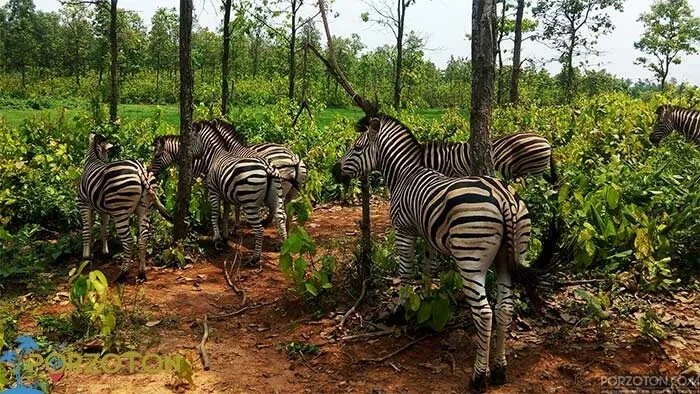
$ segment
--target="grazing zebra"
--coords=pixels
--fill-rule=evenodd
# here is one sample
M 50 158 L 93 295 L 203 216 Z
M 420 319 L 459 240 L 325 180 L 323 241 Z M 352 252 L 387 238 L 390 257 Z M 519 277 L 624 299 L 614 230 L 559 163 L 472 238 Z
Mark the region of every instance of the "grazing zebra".
M 300 189 L 303 185 L 307 176 L 308 171 L 304 162 L 294 153 L 284 146 L 272 143 L 267 143 L 246 145 L 244 138 L 238 133 L 233 125 L 222 120 L 214 120 L 213 123 L 222 137 L 229 145 L 229 150 L 244 146 L 253 151 L 265 159 L 280 172 L 282 183 L 283 200 L 286 202 L 291 200 L 297 196 Z M 240 222 L 240 208 L 236 205 L 235 214 L 235 223 Z M 224 206 L 224 217 L 228 218 L 229 207 L 226 203 Z M 269 214 L 263 223 L 265 223 L 273 218 Z
M 262 248 L 263 232 L 259 212 L 261 206 L 267 206 L 272 216 L 277 219 L 277 230 L 282 241 L 286 240 L 286 231 L 284 225 L 286 218 L 282 203 L 282 192 L 279 172 L 263 159 L 259 157 L 238 157 L 224 149 L 226 144 L 217 133 L 211 133 L 213 126 L 207 122 L 197 122 L 194 130 L 197 135 L 201 135 L 204 147 L 203 153 L 195 165 L 199 173 L 206 173 L 206 182 L 208 195 L 212 208 L 211 220 L 214 233 L 214 239 L 218 244 L 222 239 L 218 222 L 221 201 L 241 206 L 246 215 L 247 221 L 255 231 L 255 252 L 249 263 L 255 264 L 260 260 Z M 154 142 L 154 157 L 151 166 L 155 174 L 168 167 L 179 154 L 179 136 L 160 136 Z M 213 135 L 220 140 L 208 141 Z
M 233 125 L 222 120 L 214 120 L 213 122 L 221 135 L 231 148 L 238 146 L 245 146 L 267 160 L 271 165 L 277 169 L 280 173 L 285 201 L 293 199 L 298 193 L 298 189 L 303 186 L 308 173 L 305 163 L 293 152 L 287 148 L 281 145 L 272 143 L 266 143 L 246 145 L 242 136 L 240 136 Z
M 507 181 L 515 178 L 544 173 L 549 168 L 550 172 L 549 179 L 550 183 L 556 183 L 557 179 L 552 153 L 552 148 L 546 138 L 530 133 L 516 133 L 495 139 L 492 143 L 495 169 L 501 173 Z M 455 177 L 472 175 L 468 143 L 448 143 L 432 142 L 424 145 L 423 153 L 424 165 L 446 175 Z
M 342 182 L 377 169 L 381 171 L 390 193 L 390 214 L 396 237 L 396 247 L 400 259 L 399 274 L 404 281 L 412 277 L 415 241 L 419 236 L 424 238 L 428 247 L 437 252 L 454 257 L 463 281 L 463 291 L 470 305 L 478 333 L 477 352 L 471 384 L 472 390 L 484 390 L 489 376 L 489 353 L 493 312 L 486 297 L 485 280 L 488 269 L 495 261 L 497 273 L 498 298 L 496 304 L 496 366 L 490 375 L 492 384 L 504 384 L 506 371 L 505 336 L 514 308 L 512 279 L 533 291 L 540 271 L 522 265 L 523 257 L 529 243 L 531 224 L 527 209 L 523 202 L 503 181 L 489 177 L 450 178 L 423 165 L 422 148 L 408 128 L 389 116 L 381 115 L 375 117 L 367 116 L 358 122 L 357 129 L 362 133 L 352 148 L 335 164 L 333 172 L 337 180 Z M 541 267 L 539 260 L 533 267 Z
M 146 249 L 149 233 L 151 207 L 154 203 L 164 217 L 171 219 L 154 192 L 155 178 L 141 163 L 135 160 L 125 160 L 108 162 L 108 150 L 113 146 L 101 134 L 90 133 L 84 169 L 79 182 L 77 198 L 77 204 L 82 220 L 83 259 L 89 259 L 91 255 L 93 211 L 101 213 L 101 228 L 102 254 L 108 254 L 107 234 L 109 217 L 113 219 L 119 237 L 124 250 L 125 260 L 122 265 L 117 280 L 122 281 L 126 279 L 131 264 L 133 239 L 130 232 L 129 223 L 132 214 L 136 213 L 139 225 L 138 239 L 139 259 L 139 268 L 138 281 L 146 281 L 145 269 Z
M 700 111 L 692 109 L 688 109 L 676 106 L 667 105 L 663 105 L 658 107 L 656 111 L 657 117 L 656 123 L 650 136 L 650 142 L 656 145 L 664 138 L 668 136 L 674 130 L 680 132 L 690 141 L 696 144 L 700 144 Z

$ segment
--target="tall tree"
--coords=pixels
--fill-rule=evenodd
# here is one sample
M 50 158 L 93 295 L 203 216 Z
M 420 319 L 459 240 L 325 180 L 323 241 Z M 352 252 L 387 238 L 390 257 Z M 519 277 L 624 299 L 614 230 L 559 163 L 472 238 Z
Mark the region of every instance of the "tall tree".
M 549 42 L 550 47 L 559 52 L 559 61 L 562 65 L 562 88 L 566 102 L 571 103 L 575 95 L 575 58 L 592 54 L 599 54 L 595 48 L 599 37 L 608 33 L 614 29 L 608 10 L 611 9 L 619 11 L 623 11 L 623 0 L 539 0 L 533 12 L 543 26 L 542 37 Z
M 406 12 L 409 6 L 415 3 L 416 0 L 386 0 L 380 3 L 370 2 L 366 3 L 372 8 L 374 16 L 366 12 L 362 14 L 362 18 L 365 22 L 372 21 L 388 28 L 392 31 L 396 40 L 396 55 L 394 63 L 393 106 L 395 110 L 399 110 L 401 105 L 402 78 L 404 55 L 404 46 L 405 18 Z M 396 1 L 393 7 L 389 1 Z
M 89 19 L 90 13 L 86 5 L 77 3 L 79 4 L 67 4 L 62 7 L 61 12 L 61 19 L 64 27 L 62 37 L 64 41 L 63 47 L 66 52 L 65 61 L 67 68 L 74 76 L 77 87 L 80 87 L 80 78 L 84 71 L 88 56 L 90 42 L 92 33 Z
M 108 33 L 110 48 L 110 94 L 109 107 L 110 123 L 113 128 L 117 127 L 119 92 L 119 55 L 117 34 L 118 26 L 118 0 L 59 0 L 61 4 L 92 4 L 103 9 L 109 10 L 109 28 Z
M 180 136 L 181 147 L 179 159 L 179 175 L 174 220 L 174 229 L 173 238 L 177 241 L 186 238 L 188 231 L 188 226 L 186 220 L 188 214 L 192 181 L 192 164 L 193 160 L 192 147 L 193 138 L 192 127 L 193 105 L 193 87 L 194 83 L 191 54 L 192 20 L 193 4 L 192 0 L 180 0 L 179 54 L 180 68 Z
M 494 175 L 494 167 L 490 134 L 495 71 L 494 55 L 495 41 L 495 35 L 493 30 L 496 20 L 496 14 L 495 3 L 491 0 L 473 0 L 472 15 L 472 31 L 471 42 L 472 64 L 472 100 L 470 124 L 471 132 L 469 142 L 470 155 L 472 163 L 472 170 L 475 175 Z
M 639 41 L 635 42 L 634 47 L 648 55 L 637 58 L 636 63 L 642 65 L 652 71 L 659 82 L 662 90 L 664 89 L 671 65 L 681 63 L 681 55 L 685 54 L 689 55 L 698 53 L 697 47 L 700 42 L 700 18 L 693 16 L 693 10 L 687 0 L 657 0 L 652 4 L 650 12 L 641 14 L 638 20 L 644 23 L 645 30 Z
M 150 65 L 156 70 L 156 100 L 158 103 L 160 96 L 160 78 L 163 71 L 167 72 L 172 70 L 175 64 L 173 60 L 176 59 L 178 51 L 178 17 L 176 9 L 158 8 L 151 19 L 151 29 L 149 33 L 149 49 Z
M 517 0 L 516 15 L 514 26 L 514 31 L 515 35 L 514 39 L 513 58 L 511 73 L 509 98 L 510 104 L 518 104 L 519 100 L 519 86 L 522 62 L 521 61 L 523 22 L 525 4 L 525 0 Z
M 6 61 L 10 69 L 21 72 L 21 78 L 23 89 L 26 85 L 26 78 L 27 68 L 33 64 L 35 59 L 37 45 L 34 32 L 36 15 L 35 10 L 35 6 L 32 0 L 11 0 L 6 4 L 7 26 L 7 33 L 5 43 L 5 49 L 7 57 Z
M 221 74 L 221 110 L 222 116 L 226 117 L 228 115 L 229 95 L 229 68 L 231 40 L 230 24 L 231 14 L 232 0 L 223 0 L 222 5 L 224 10 L 223 29 L 222 61 Z

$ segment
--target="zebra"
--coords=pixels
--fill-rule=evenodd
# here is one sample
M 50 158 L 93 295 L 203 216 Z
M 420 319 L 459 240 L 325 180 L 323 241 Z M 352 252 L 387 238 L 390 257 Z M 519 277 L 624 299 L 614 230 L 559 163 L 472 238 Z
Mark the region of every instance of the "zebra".
M 553 184 L 557 182 L 557 176 L 553 159 L 552 148 L 546 138 L 532 133 L 516 133 L 497 138 L 492 141 L 494 164 L 495 169 L 500 172 L 507 181 L 524 176 L 545 173 L 549 167 L 549 181 Z M 423 166 L 434 169 L 448 176 L 456 177 L 472 175 L 468 143 L 453 143 L 431 142 L 423 145 Z
M 357 129 L 361 134 L 353 146 L 334 166 L 333 173 L 337 181 L 346 183 L 353 178 L 379 168 L 390 192 L 390 215 L 396 236 L 396 248 L 399 254 L 399 275 L 404 282 L 412 278 L 415 240 L 419 235 L 425 239 L 427 247 L 436 252 L 454 257 L 463 281 L 463 291 L 470 305 L 478 333 L 477 352 L 471 383 L 472 390 L 484 390 L 489 376 L 489 352 L 493 312 L 486 297 L 485 280 L 488 269 L 495 261 L 497 273 L 498 298 L 496 304 L 496 356 L 495 367 L 490 376 L 493 385 L 504 384 L 506 375 L 505 336 L 514 309 L 513 280 L 525 286 L 529 294 L 535 296 L 534 287 L 539 276 L 539 268 L 548 263 L 544 251 L 532 268 L 521 265 L 531 235 L 531 222 L 525 203 L 503 181 L 490 177 L 450 178 L 423 165 L 422 148 L 410 130 L 394 118 L 384 115 L 366 116 L 357 123 Z M 546 245 L 543 250 L 552 250 L 551 245 Z
M 193 173 L 206 173 L 206 186 L 212 210 L 211 221 L 214 232 L 214 241 L 218 244 L 222 239 L 218 222 L 221 201 L 241 206 L 255 233 L 255 253 L 248 263 L 255 264 L 260 261 L 263 237 L 263 229 L 258 211 L 264 204 L 268 207 L 272 216 L 277 219 L 277 230 L 282 242 L 286 239 L 286 230 L 284 226 L 286 214 L 282 208 L 282 190 L 279 172 L 263 159 L 255 156 L 239 157 L 227 151 L 226 144 L 217 133 L 213 132 L 214 126 L 208 122 L 199 122 L 194 124 L 194 132 L 203 140 L 204 150 L 200 158 L 195 160 Z M 154 157 L 150 169 L 157 174 L 164 170 L 177 158 L 180 144 L 179 136 L 171 135 L 157 137 L 154 141 Z
M 674 130 L 681 132 L 688 140 L 696 144 L 700 144 L 700 111 L 692 109 L 688 109 L 676 106 L 668 105 L 661 105 L 656 110 L 657 119 L 654 127 L 649 139 L 652 144 L 658 145 L 662 139 L 666 137 Z
M 293 152 L 287 148 L 281 145 L 272 143 L 266 143 L 246 145 L 244 138 L 238 133 L 233 125 L 223 120 L 216 119 L 212 121 L 219 133 L 227 143 L 231 149 L 244 146 L 253 151 L 265 159 L 280 172 L 284 201 L 287 202 L 295 198 L 303 185 L 308 174 L 308 170 L 305 163 Z M 237 223 L 240 219 L 240 209 L 236 206 L 235 217 Z M 229 211 L 225 204 L 225 212 Z M 271 218 L 268 214 L 267 220 Z
M 79 181 L 76 202 L 82 222 L 83 259 L 90 259 L 91 255 L 93 210 L 101 214 L 101 229 L 102 253 L 106 256 L 109 252 L 107 240 L 108 224 L 110 216 L 115 223 L 116 230 L 124 250 L 125 259 L 121 267 L 117 281 L 124 281 L 128 275 L 132 257 L 132 237 L 129 224 L 132 214 L 136 213 L 139 225 L 138 239 L 139 265 L 138 281 L 146 281 L 145 266 L 146 250 L 149 234 L 151 205 L 155 204 L 162 215 L 168 220 L 172 220 L 154 192 L 155 178 L 138 160 L 125 160 L 108 162 L 108 152 L 112 146 L 102 134 L 90 133 L 83 173 Z

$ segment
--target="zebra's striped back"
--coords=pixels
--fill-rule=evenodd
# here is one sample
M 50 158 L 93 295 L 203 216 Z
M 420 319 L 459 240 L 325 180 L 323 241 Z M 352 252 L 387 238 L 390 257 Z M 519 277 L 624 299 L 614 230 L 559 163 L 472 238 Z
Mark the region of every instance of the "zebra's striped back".
M 506 180 L 532 175 L 538 175 L 546 172 L 550 166 L 552 154 L 552 148 L 547 139 L 538 135 L 530 133 L 517 133 L 497 138 L 493 142 L 493 152 L 495 169 L 500 172 Z
M 500 172 L 506 180 L 544 173 L 552 163 L 552 148 L 548 141 L 543 137 L 530 133 L 517 133 L 497 138 L 492 141 L 494 162 L 495 169 Z M 423 164 L 427 167 L 449 176 L 456 177 L 472 175 L 468 143 L 449 143 L 431 142 L 423 145 Z M 554 179 L 554 170 L 552 166 L 551 171 Z
M 696 144 L 700 144 L 700 111 L 692 109 L 688 109 L 676 106 L 667 105 L 663 105 L 658 107 L 656 111 L 657 119 L 653 130 L 650 136 L 650 142 L 657 144 L 675 130 L 681 133 L 690 141 Z

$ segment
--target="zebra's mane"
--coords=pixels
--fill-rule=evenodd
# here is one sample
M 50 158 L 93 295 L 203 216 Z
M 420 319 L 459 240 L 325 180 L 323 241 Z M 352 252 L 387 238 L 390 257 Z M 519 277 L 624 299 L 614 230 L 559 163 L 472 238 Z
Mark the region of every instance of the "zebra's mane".
M 356 124 L 355 128 L 358 133 L 362 133 L 366 132 L 369 128 L 371 120 L 375 118 L 379 118 L 381 124 L 392 123 L 398 125 L 401 130 L 407 133 L 415 144 L 420 146 L 419 142 L 411 130 L 407 126 L 397 119 L 389 115 L 381 113 L 375 115 L 368 115 L 359 120 Z
M 230 137 L 237 142 L 246 147 L 247 143 L 245 137 L 238 133 L 234 125 L 222 119 L 216 118 L 209 123 L 214 123 L 214 125 L 219 125 L 220 128 L 217 128 L 217 130 L 222 130 Z

